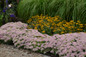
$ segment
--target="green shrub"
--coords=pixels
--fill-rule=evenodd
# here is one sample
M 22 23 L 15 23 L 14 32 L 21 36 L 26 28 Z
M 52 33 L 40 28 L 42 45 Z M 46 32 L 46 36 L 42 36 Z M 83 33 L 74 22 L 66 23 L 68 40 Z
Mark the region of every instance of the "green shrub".
M 0 27 L 2 25 L 3 19 L 3 15 L 0 14 Z
M 54 34 L 58 34 L 56 33 L 61 34 L 68 33 L 79 32 L 83 31 L 83 24 L 80 24 L 82 23 L 78 20 L 79 21 L 75 22 L 72 20 L 69 22 L 68 22 L 65 20 L 63 20 L 58 16 L 53 17 L 40 15 L 41 16 L 37 15 L 36 16 L 32 16 L 32 18 L 31 18 L 27 21 L 28 23 L 28 29 L 36 29 L 42 33 L 45 33 L 50 35 Z
M 18 16 L 25 19 L 23 20 L 25 21 L 32 16 L 37 15 L 37 14 L 40 15 L 40 14 L 47 15 L 48 14 L 50 16 L 54 16 L 58 15 L 64 19 L 68 21 L 72 20 L 76 21 L 79 20 L 83 23 L 86 23 L 86 15 L 85 17 L 86 13 L 86 0 L 23 0 L 19 3 L 18 8 Z

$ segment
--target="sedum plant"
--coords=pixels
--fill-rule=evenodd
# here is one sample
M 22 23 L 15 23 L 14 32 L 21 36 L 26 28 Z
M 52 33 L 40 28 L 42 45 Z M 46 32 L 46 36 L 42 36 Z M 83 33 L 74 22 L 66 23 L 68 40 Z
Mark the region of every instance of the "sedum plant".
M 28 49 L 32 49 L 30 50 L 37 51 L 42 53 L 46 53 L 49 52 L 55 55 L 58 54 L 59 54 L 60 57 L 85 57 L 86 55 L 86 33 L 82 32 L 78 33 L 70 33 L 61 35 L 57 34 L 55 34 L 52 36 L 50 36 L 46 34 L 42 34 L 39 32 L 38 31 L 38 30 L 31 29 L 27 29 L 27 24 L 20 22 L 10 22 L 12 23 L 8 23 L 0 27 L 0 40 L 4 40 L 6 42 L 10 41 L 11 40 L 12 40 L 15 46 L 19 48 L 24 47 L 22 48 Z

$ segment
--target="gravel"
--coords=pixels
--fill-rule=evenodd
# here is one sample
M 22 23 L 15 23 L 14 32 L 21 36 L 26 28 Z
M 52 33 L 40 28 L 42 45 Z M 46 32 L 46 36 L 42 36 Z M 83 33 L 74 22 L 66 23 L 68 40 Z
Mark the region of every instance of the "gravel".
M 27 50 L 20 49 L 16 48 L 13 47 L 15 46 L 10 45 L 0 44 L 0 57 L 50 57 L 42 54 L 37 53 Z

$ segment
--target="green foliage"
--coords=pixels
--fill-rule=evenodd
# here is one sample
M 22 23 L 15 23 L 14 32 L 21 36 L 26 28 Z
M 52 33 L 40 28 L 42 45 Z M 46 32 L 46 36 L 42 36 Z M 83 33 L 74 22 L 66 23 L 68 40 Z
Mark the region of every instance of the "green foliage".
M 3 15 L 0 14 L 0 27 L 2 25 L 3 19 Z
M 0 27 L 3 23 L 4 24 L 12 20 L 13 22 L 13 18 L 15 21 L 14 15 L 15 16 L 14 14 L 16 13 L 16 10 L 17 4 L 15 0 L 11 0 L 5 1 L 7 0 L 1 0 L 0 3 Z M 12 16 L 13 14 L 14 16 Z
M 2 24 L 4 24 L 8 22 L 10 22 L 10 17 L 11 19 L 10 15 L 13 14 L 14 14 L 14 12 L 12 8 L 9 8 L 5 9 L 5 12 L 2 12 L 1 17 L 2 22 L 1 20 Z
M 64 19 L 66 19 L 68 21 L 72 20 L 76 21 L 79 20 L 83 23 L 86 23 L 86 15 L 85 17 L 86 13 L 86 0 L 23 0 L 19 3 L 18 8 L 18 13 L 19 17 L 24 18 L 24 22 L 25 21 L 32 16 L 37 15 L 37 14 L 40 15 L 40 14 L 47 15 L 48 14 L 50 16 L 54 16 L 58 15 Z
M 2 43 L 3 44 L 14 45 L 12 40 L 10 40 L 6 42 L 4 40 L 0 40 L 0 45 Z

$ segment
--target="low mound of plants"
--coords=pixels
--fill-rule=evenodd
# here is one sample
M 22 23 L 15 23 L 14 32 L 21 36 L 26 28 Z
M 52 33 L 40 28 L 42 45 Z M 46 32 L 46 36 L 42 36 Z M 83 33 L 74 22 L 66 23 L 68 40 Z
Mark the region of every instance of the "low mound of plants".
M 78 33 L 71 33 L 59 35 L 60 34 L 55 34 L 52 36 L 50 36 L 46 34 L 42 34 L 39 32 L 38 31 L 38 30 L 31 29 L 27 29 L 27 24 L 25 24 L 21 22 L 10 22 L 12 23 L 8 23 L 0 27 L 0 40 L 3 40 L 4 42 L 13 41 L 14 45 L 19 48 L 23 48 L 28 49 L 35 51 L 37 51 L 41 53 L 45 53 L 44 54 L 49 52 L 55 55 L 58 54 L 59 54 L 60 57 L 86 57 L 86 33 L 82 32 Z
M 39 15 L 41 16 L 37 15 L 35 16 L 33 16 L 27 21 L 28 25 L 28 29 L 35 29 L 42 33 L 45 33 L 49 35 L 55 34 L 59 34 L 70 33 L 79 32 L 83 31 L 83 27 L 84 27 L 82 23 L 78 20 L 79 21 L 75 22 L 72 20 L 68 22 L 65 20 L 64 20 L 58 16 L 53 17 L 49 16 L 47 16 Z

